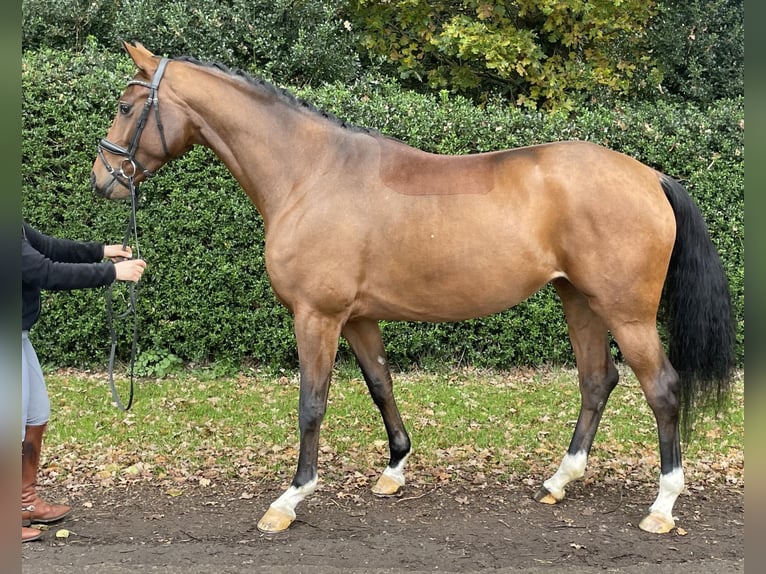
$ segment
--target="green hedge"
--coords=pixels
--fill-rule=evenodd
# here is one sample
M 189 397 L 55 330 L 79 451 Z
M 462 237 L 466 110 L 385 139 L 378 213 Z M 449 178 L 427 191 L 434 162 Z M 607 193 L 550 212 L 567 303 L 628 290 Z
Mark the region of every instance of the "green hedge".
M 158 374 L 178 363 L 213 364 L 238 368 L 246 363 L 291 368 L 297 364 L 290 317 L 273 296 L 264 268 L 262 219 L 233 178 L 209 150 L 197 147 L 181 159 L 165 166 L 153 180 L 142 184 L 138 220 L 140 251 L 150 265 L 138 292 L 140 368 L 147 374 Z M 371 79 L 350 86 L 334 85 L 297 91 L 298 95 L 353 124 L 371 127 L 421 148 L 442 153 L 470 153 L 562 139 L 583 138 L 620 150 L 685 181 L 704 213 L 730 279 L 738 321 L 738 357 L 744 362 L 744 100 L 723 100 L 704 110 L 693 106 L 634 104 L 612 109 L 595 104 L 572 117 L 523 112 L 490 102 L 482 109 L 454 96 L 430 97 L 402 90 L 394 84 Z M 134 73 L 132 62 L 122 53 L 105 53 L 90 45 L 80 52 L 26 51 L 22 60 L 23 108 L 23 215 L 44 233 L 79 239 L 121 242 L 130 206 L 99 199 L 90 191 L 89 176 L 99 139 L 104 136 L 112 120 L 118 96 Z M 400 367 L 446 362 L 491 367 L 572 362 L 562 309 L 552 288 L 546 288 L 513 310 L 483 319 L 450 324 L 387 323 L 382 326 L 391 362 Z M 102 289 L 45 294 L 42 318 L 32 333 L 40 356 L 47 366 L 105 366 L 110 339 Z M 116 321 L 121 330 L 120 359 L 129 354 L 129 325 Z M 124 285 L 114 289 L 118 301 L 125 295 Z

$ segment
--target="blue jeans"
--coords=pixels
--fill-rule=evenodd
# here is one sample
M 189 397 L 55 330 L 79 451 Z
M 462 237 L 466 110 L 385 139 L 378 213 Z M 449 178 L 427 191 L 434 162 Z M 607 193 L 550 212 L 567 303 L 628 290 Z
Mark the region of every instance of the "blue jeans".
M 28 331 L 22 331 L 22 407 L 21 428 L 22 442 L 25 437 L 26 425 L 39 426 L 47 423 L 50 417 L 50 402 L 45 381 L 38 358 L 28 336 Z

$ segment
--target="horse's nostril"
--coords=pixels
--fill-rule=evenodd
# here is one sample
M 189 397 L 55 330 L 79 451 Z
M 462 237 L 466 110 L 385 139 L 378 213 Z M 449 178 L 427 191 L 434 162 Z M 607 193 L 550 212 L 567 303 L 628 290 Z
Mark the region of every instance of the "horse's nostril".
M 98 188 L 96 178 L 95 172 L 91 172 L 90 177 L 90 184 L 91 188 L 96 195 L 99 196 L 103 196 L 103 190 Z
M 90 177 L 90 184 L 91 188 L 96 195 L 102 197 L 106 197 L 106 189 L 98 186 L 96 178 L 95 172 L 91 172 Z

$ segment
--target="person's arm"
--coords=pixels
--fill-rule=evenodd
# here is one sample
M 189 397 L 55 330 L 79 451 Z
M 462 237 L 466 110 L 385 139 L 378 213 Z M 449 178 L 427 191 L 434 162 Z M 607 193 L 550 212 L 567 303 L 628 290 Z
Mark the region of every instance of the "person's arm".
M 27 223 L 23 221 L 23 236 L 35 250 L 54 262 L 73 263 L 91 263 L 100 262 L 104 257 L 105 246 L 101 243 L 95 242 L 82 242 L 48 236 L 34 229 Z
M 22 282 L 39 289 L 54 290 L 67 290 L 83 288 L 91 288 L 109 285 L 117 278 L 115 264 L 110 261 L 106 261 L 95 263 L 76 263 L 55 261 L 40 252 L 28 241 L 22 240 Z
M 50 237 L 35 230 L 23 221 L 22 244 L 22 282 L 38 289 L 63 290 L 97 287 L 111 284 L 114 280 L 138 282 L 147 266 L 144 260 L 132 259 L 132 249 L 118 244 L 108 245 L 91 242 L 78 242 Z M 110 261 L 102 261 L 106 257 Z

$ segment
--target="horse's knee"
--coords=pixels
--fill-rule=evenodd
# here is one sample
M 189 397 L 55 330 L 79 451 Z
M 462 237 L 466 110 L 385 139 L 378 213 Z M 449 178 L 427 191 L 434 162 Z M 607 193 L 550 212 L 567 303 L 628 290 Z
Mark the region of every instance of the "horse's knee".
M 321 426 L 326 410 L 326 401 L 318 400 L 302 400 L 299 407 L 298 420 L 300 428 L 302 432 L 317 430 Z

